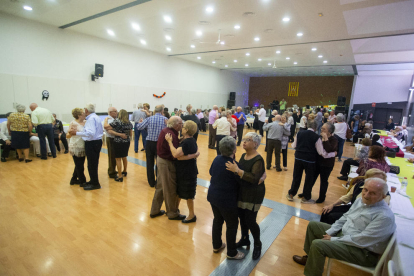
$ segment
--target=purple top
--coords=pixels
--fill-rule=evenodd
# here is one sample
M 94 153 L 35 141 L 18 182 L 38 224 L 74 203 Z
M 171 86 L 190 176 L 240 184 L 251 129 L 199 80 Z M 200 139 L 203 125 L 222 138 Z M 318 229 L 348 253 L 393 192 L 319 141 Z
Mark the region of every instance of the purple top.
M 203 112 L 201 112 L 196 116 L 200 119 L 203 119 L 204 117 Z
M 215 123 L 217 114 L 218 111 L 216 110 L 211 110 L 209 114 L 209 124 L 211 124 L 211 125 Z

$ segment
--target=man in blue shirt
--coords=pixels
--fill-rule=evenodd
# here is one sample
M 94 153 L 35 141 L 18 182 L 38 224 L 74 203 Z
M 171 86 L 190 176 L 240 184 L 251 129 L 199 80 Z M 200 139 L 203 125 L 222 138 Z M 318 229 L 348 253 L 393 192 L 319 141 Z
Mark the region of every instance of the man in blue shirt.
M 237 111 L 234 115 L 239 119 L 239 122 L 237 124 L 237 133 L 238 139 L 237 146 L 240 146 L 243 135 L 244 125 L 246 121 L 246 115 L 242 111 L 242 107 L 238 106 L 240 107 L 237 107 Z
M 82 132 L 76 132 L 76 130 L 71 130 L 70 133 L 72 135 L 76 135 L 81 136 L 85 143 L 85 154 L 87 158 L 88 162 L 88 169 L 90 178 L 90 182 L 87 182 L 85 186 L 84 185 L 84 190 L 92 190 L 101 188 L 98 177 L 98 169 L 100 153 L 102 146 L 103 127 L 100 118 L 96 115 L 95 111 L 95 107 L 93 104 L 89 104 L 85 107 L 86 121 L 84 128 Z
M 167 118 L 161 114 L 164 109 L 163 105 L 157 105 L 154 110 L 154 116 L 149 117 L 144 120 L 142 118 L 136 126 L 137 130 L 147 129 L 146 146 L 146 159 L 147 177 L 150 187 L 155 187 L 156 183 L 155 175 L 157 171 L 157 166 L 154 173 L 155 158 L 157 157 L 157 143 L 160 132 L 167 126 Z

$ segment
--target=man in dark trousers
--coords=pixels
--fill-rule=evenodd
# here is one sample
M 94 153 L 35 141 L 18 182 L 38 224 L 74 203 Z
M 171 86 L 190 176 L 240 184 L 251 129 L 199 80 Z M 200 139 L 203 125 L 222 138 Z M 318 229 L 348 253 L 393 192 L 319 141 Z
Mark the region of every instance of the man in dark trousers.
M 237 133 L 238 139 L 237 146 L 240 146 L 243 135 L 244 127 L 245 123 L 247 119 L 245 114 L 246 113 L 242 112 L 242 107 L 240 106 L 238 107 L 237 108 L 237 112 L 234 114 L 238 119 L 239 120 L 237 124 Z
M 335 157 L 336 152 L 328 153 L 323 149 L 323 145 L 319 135 L 315 133 L 317 126 L 317 122 L 314 120 L 308 122 L 308 129 L 298 133 L 294 142 L 291 147 L 296 148 L 293 178 L 291 188 L 286 196 L 289 201 L 293 201 L 293 198 L 297 193 L 301 183 L 303 171 L 305 170 L 305 180 L 301 203 L 308 204 L 316 203 L 311 198 L 311 194 L 314 182 L 314 175 L 316 168 L 316 162 L 318 154 L 325 158 Z

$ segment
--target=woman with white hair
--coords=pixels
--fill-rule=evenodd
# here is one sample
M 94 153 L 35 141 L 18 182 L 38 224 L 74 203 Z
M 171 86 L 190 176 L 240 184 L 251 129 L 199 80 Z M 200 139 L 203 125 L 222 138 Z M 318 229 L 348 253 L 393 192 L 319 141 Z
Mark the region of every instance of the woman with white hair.
M 337 123 L 334 124 L 335 129 L 334 134 L 335 137 L 338 141 L 338 154 L 337 152 L 338 161 L 341 162 L 341 158 L 343 153 L 343 149 L 346 138 L 347 128 L 348 130 L 348 125 L 344 120 L 344 116 L 342 113 L 338 113 L 336 117 Z
M 283 160 L 283 170 L 285 171 L 289 170 L 287 168 L 287 153 L 290 136 L 282 135 L 281 145 Z M 292 129 L 290 123 L 287 122 L 287 120 L 286 116 L 281 116 L 281 120 L 280 125 L 283 125 L 286 130 L 289 131 Z M 276 168 L 276 165 L 273 167 Z M 294 129 L 293 130 L 294 132 Z
M 290 130 L 291 134 L 289 138 L 289 142 L 293 142 L 294 140 L 294 136 L 295 132 L 296 124 L 295 120 L 293 116 L 293 112 L 288 112 L 287 124 L 288 122 L 290 125 Z
M 29 158 L 30 138 L 30 134 L 32 130 L 32 124 L 29 115 L 24 113 L 26 107 L 18 103 L 16 107 L 17 112 L 10 114 L 8 118 L 7 125 L 8 130 L 11 135 L 11 144 L 12 148 L 16 149 L 18 156 L 19 161 L 22 162 L 24 159 L 26 163 L 33 161 Z
M 261 136 L 253 132 L 249 132 L 244 136 L 243 143 L 243 147 L 246 152 L 241 157 L 238 165 L 233 159 L 233 162 L 228 161 L 226 164 L 227 169 L 237 174 L 240 178 L 240 186 L 238 200 L 239 216 L 242 235 L 241 240 L 237 243 L 237 247 L 247 246 L 248 250 L 250 248 L 249 231 L 250 230 L 254 239 L 253 261 L 260 257 L 262 244 L 260 240 L 260 228 L 256 221 L 258 212 L 265 196 L 265 187 L 264 182 L 261 184 L 261 178 L 265 171 L 265 164 L 264 160 L 257 150 L 261 142 Z
M 307 130 L 307 122 L 309 114 L 309 113 L 307 110 L 303 115 L 300 120 L 299 129 L 299 131 L 306 130 Z

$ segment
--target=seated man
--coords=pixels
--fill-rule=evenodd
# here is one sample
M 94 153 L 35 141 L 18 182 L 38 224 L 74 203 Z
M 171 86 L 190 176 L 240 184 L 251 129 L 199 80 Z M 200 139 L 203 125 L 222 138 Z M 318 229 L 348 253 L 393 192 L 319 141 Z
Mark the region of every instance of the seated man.
M 35 155 L 39 158 L 41 157 L 40 140 L 38 136 L 37 129 L 36 127 L 33 127 L 32 131 L 30 134 L 30 142 L 33 142 L 34 151 Z M 46 136 L 45 140 L 46 144 L 47 153 L 49 157 L 52 157 L 52 154 L 49 145 L 48 139 Z
M 308 255 L 302 257 L 297 255 L 293 255 L 293 260 L 301 265 L 305 265 L 304 275 L 322 275 L 324 269 L 325 257 L 332 258 L 368 267 L 373 267 L 377 264 L 379 255 L 383 253 L 391 236 L 394 232 L 396 228 L 394 215 L 384 200 L 388 191 L 388 187 L 385 181 L 379 178 L 371 178 L 366 180 L 362 192 L 362 197 L 357 199 L 348 212 L 346 213 L 332 225 L 319 222 L 310 222 L 307 228 L 304 250 Z
M 372 142 L 369 138 L 365 138 L 360 142 L 363 146 L 355 158 L 349 158 L 343 162 L 343 164 L 340 172 L 341 176 L 337 177 L 340 180 L 348 181 L 348 176 L 350 172 L 351 166 L 359 166 L 361 160 L 368 158 L 369 149 L 372 144 Z
M 53 124 L 54 140 L 55 145 L 58 151 L 60 152 L 60 145 L 59 140 L 61 140 L 63 145 L 65 149 L 64 153 L 67 154 L 68 152 L 68 143 L 66 137 L 66 135 L 63 129 L 63 123 L 59 120 L 56 118 L 56 114 L 53 113 L 53 117 L 55 118 L 55 123 Z
M 12 148 L 11 145 L 11 135 L 8 130 L 7 125 L 7 121 L 5 121 L 0 124 L 0 144 L 2 145 L 3 149 L 2 148 L 1 162 L 7 162 L 6 158 L 10 157 L 9 156 L 9 153 Z M 10 112 L 6 114 L 6 119 L 12 113 Z

